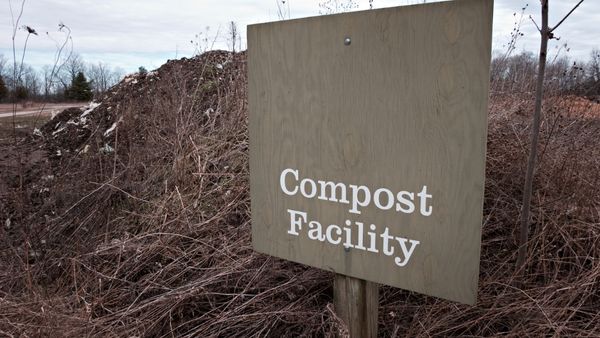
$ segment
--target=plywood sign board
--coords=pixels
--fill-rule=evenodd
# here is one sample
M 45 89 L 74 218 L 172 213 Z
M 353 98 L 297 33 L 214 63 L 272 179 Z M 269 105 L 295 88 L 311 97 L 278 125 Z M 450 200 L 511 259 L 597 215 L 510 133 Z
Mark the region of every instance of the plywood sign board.
M 252 241 L 257 251 L 342 274 L 465 303 L 475 303 L 477 294 L 486 147 L 486 129 L 493 0 L 460 0 L 252 25 L 248 27 Z

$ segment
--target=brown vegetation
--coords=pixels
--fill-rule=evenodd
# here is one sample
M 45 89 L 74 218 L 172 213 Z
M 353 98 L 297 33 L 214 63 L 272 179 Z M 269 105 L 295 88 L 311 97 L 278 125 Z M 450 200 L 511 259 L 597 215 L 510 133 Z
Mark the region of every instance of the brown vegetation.
M 170 62 L 153 72 L 131 76 L 112 89 L 96 108 L 66 110 L 42 128 L 42 135 L 0 140 L 0 216 L 3 224 L 0 230 L 0 333 L 33 336 L 153 336 L 252 337 L 332 336 L 344 328 L 332 308 L 332 273 L 254 253 L 250 243 L 246 82 L 245 53 L 209 52 L 199 57 Z M 525 278 L 517 288 L 515 280 L 516 241 L 533 98 L 527 95 L 495 93 L 491 100 L 479 299 L 476 306 L 461 305 L 384 286 L 380 293 L 379 331 L 381 336 L 550 336 L 600 336 L 600 123 L 598 103 L 572 96 L 550 96 L 545 100 L 538 171 L 536 175 L 532 209 L 533 220 Z M 22 153 L 22 172 L 16 162 L 16 153 Z

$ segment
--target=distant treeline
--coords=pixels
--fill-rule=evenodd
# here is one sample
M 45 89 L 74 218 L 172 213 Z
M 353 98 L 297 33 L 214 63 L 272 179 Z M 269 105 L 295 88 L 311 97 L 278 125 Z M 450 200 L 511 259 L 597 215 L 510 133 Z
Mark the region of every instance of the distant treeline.
M 74 100 L 78 101 L 89 100 L 95 97 L 100 97 L 112 86 L 120 81 L 126 73 L 120 68 L 111 66 L 103 62 L 93 63 L 85 62 L 79 54 L 72 54 L 63 65 L 46 65 L 38 69 L 26 64 L 21 65 L 18 61 L 15 69 L 13 61 L 0 54 L 0 102 L 9 102 L 13 98 L 19 101 L 64 101 Z
M 64 64 L 56 66 L 47 65 L 38 70 L 26 64 L 17 67 L 17 71 L 13 72 L 13 63 L 0 54 L 0 102 L 7 102 L 14 97 L 17 101 L 32 100 L 56 101 L 73 100 L 85 100 L 101 96 L 112 86 L 120 81 L 126 73 L 122 70 L 103 63 L 87 63 L 77 54 L 72 54 Z M 567 56 L 559 56 L 549 59 L 546 71 L 546 91 L 551 94 L 571 94 L 590 97 L 600 97 L 600 50 L 593 50 L 588 61 L 573 61 Z M 496 93 L 533 93 L 535 90 L 538 62 L 537 56 L 529 51 L 513 55 L 497 55 L 493 58 L 491 68 L 491 92 Z
M 600 50 L 593 50 L 590 57 L 587 61 L 573 61 L 567 56 L 549 57 L 546 69 L 545 84 L 547 92 L 551 94 L 571 94 L 590 97 L 596 97 L 600 95 Z M 538 61 L 538 56 L 530 52 L 524 52 L 520 54 L 507 56 L 501 55 L 493 58 L 491 69 L 491 91 L 498 93 L 534 93 L 537 75 Z

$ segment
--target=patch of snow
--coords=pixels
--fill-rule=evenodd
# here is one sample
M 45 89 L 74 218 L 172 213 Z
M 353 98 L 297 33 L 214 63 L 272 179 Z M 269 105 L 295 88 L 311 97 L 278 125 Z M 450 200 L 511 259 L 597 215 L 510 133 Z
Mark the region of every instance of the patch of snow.
M 59 133 L 60 133 L 66 129 L 66 126 L 65 126 L 63 127 L 62 127 L 52 133 L 53 136 L 55 136 Z
M 217 68 L 220 70 L 224 69 L 223 68 L 223 65 L 221 64 L 217 64 L 216 67 Z
M 88 106 L 85 107 L 86 109 L 81 115 L 80 117 L 82 118 L 86 116 L 92 112 L 93 110 L 99 106 L 100 106 L 100 103 L 95 102 L 91 102 Z
M 107 136 L 113 131 L 116 129 L 117 123 L 118 122 L 114 122 L 110 128 L 105 131 L 103 135 L 106 137 Z
M 11 225 L 11 221 L 10 218 L 7 218 L 5 222 L 5 227 L 8 229 L 10 229 Z
M 119 118 L 119 120 L 113 123 L 111 127 L 105 131 L 103 135 L 106 137 L 116 129 L 118 122 L 119 124 L 122 120 L 122 118 Z
M 47 176 L 43 176 L 42 179 L 43 180 L 47 181 L 52 180 L 56 177 L 53 175 L 45 175 Z
M 56 151 L 56 156 L 62 156 L 62 153 L 60 149 Z
M 124 82 L 128 84 L 130 83 L 132 84 L 136 84 L 138 81 L 136 77 L 135 79 L 135 75 L 132 75 L 128 76 L 124 78 Z
M 210 117 L 210 113 L 211 115 L 214 111 L 214 109 L 212 108 L 208 108 L 204 113 L 204 115 L 208 118 Z
M 41 129 L 35 128 L 34 127 L 33 135 L 36 136 L 43 137 L 43 135 L 41 131 L 39 130 Z

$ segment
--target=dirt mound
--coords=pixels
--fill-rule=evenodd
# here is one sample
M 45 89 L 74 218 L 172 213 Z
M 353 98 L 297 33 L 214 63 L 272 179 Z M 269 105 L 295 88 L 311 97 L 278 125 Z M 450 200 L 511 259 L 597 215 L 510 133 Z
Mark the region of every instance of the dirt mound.
M 210 52 L 198 57 L 169 62 L 153 72 L 129 75 L 100 101 L 82 109 L 66 110 L 47 123 L 27 145 L 30 153 L 44 151 L 46 158 L 38 160 L 22 185 L 7 185 L 0 216 L 11 224 L 1 227 L 0 274 L 0 331 L 31 336 L 171 336 L 238 337 L 261 336 L 283 337 L 335 335 L 343 327 L 332 310 L 332 274 L 255 253 L 250 245 L 246 71 L 245 53 Z M 600 189 L 600 119 L 571 114 L 559 97 L 545 100 L 540 161 L 536 181 L 526 278 L 515 276 L 516 236 L 530 127 L 528 98 L 492 97 L 489 125 L 487 170 L 479 299 L 477 306 L 464 306 L 388 287 L 381 287 L 379 322 L 381 336 L 550 336 L 600 336 Z

